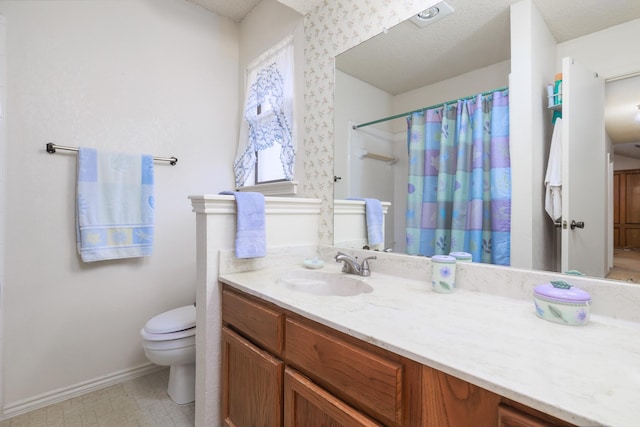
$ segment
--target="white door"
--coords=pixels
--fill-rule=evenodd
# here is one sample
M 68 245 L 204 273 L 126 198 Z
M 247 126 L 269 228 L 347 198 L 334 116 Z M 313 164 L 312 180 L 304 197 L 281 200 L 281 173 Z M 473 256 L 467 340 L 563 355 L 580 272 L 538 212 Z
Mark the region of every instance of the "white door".
M 569 57 L 562 60 L 563 82 L 562 113 L 563 117 L 562 154 L 563 163 L 562 212 L 562 238 L 561 251 L 562 271 L 576 270 L 590 276 L 604 277 L 608 273 L 607 260 L 607 216 L 608 208 L 607 185 L 607 168 L 604 121 L 604 80 Z

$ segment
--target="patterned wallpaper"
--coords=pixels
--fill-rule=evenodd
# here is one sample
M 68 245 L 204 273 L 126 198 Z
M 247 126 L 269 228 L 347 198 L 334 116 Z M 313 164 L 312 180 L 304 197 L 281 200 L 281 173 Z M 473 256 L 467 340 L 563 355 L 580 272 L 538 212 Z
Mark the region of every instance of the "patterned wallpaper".
M 304 146 L 305 153 L 303 193 L 305 197 L 320 198 L 322 201 L 319 234 L 321 244 L 333 244 L 333 161 L 334 125 L 333 121 L 334 101 L 334 57 L 364 41 L 438 2 L 440 0 L 326 0 L 306 16 L 304 24 L 305 41 Z

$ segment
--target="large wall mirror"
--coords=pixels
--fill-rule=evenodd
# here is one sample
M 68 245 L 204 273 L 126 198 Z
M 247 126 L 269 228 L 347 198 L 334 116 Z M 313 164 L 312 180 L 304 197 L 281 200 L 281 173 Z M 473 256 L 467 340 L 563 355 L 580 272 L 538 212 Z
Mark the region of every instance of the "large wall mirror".
M 447 0 L 446 4 L 438 4 L 442 15 L 431 22 L 411 19 L 389 29 L 336 57 L 335 103 L 334 108 L 335 120 L 335 174 L 343 178 L 335 184 L 334 199 L 353 197 L 371 197 L 390 202 L 391 206 L 386 218 L 386 247 L 398 252 L 404 252 L 404 222 L 407 180 L 406 120 L 401 113 L 508 86 L 511 66 L 510 6 L 515 0 L 487 0 L 477 1 Z M 635 261 L 635 255 L 640 252 L 640 218 L 635 222 L 635 211 L 640 215 L 640 201 L 634 201 L 636 176 L 640 184 L 640 70 L 640 61 L 609 72 L 605 87 L 605 112 L 607 144 L 611 144 L 612 164 L 617 171 L 608 195 L 615 205 L 611 211 L 610 233 L 615 244 L 612 279 L 640 281 L 640 257 Z M 635 34 L 635 41 L 640 35 L 640 5 L 631 5 L 627 2 L 607 2 L 606 6 L 597 1 L 567 0 L 560 5 L 554 0 L 533 0 L 535 5 L 557 43 L 559 52 L 573 49 L 573 43 L 585 36 L 618 26 L 620 37 Z M 364 126 L 354 131 L 353 127 L 396 115 L 401 117 Z M 622 57 L 629 54 L 614 44 L 608 50 Z M 553 234 L 553 223 L 549 221 L 549 233 Z M 554 75 L 549 75 L 549 83 L 553 83 Z

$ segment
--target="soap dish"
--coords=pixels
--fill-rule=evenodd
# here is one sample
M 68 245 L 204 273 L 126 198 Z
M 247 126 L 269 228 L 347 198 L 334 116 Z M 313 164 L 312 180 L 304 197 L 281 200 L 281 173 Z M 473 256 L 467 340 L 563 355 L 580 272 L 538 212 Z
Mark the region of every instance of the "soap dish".
M 303 261 L 303 263 L 306 268 L 314 269 L 318 269 L 323 267 L 324 263 L 324 261 L 317 259 L 308 259 Z
M 589 293 L 576 287 L 572 287 L 569 283 L 562 281 L 552 281 L 549 283 L 539 285 L 534 288 L 534 303 L 538 317 L 552 322 L 570 325 L 584 325 L 588 323 L 589 319 L 591 300 Z

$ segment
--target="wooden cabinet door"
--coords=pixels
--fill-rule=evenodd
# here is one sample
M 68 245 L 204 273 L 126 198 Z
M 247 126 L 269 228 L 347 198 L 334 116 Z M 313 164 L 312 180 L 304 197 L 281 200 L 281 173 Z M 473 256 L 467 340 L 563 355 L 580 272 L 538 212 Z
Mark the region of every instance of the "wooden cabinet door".
M 372 427 L 381 425 L 343 402 L 324 390 L 307 378 L 287 366 L 285 370 L 284 383 L 284 427 L 308 427 L 312 426 L 335 427 Z
M 282 427 L 283 390 L 283 381 L 284 363 L 270 354 L 260 349 L 226 327 L 222 331 L 222 405 L 223 419 L 226 426 L 233 427 Z
M 640 248 L 640 170 L 629 170 L 627 171 L 619 171 L 614 173 L 614 248 Z
M 613 182 L 613 227 L 614 225 L 613 234 L 614 248 L 618 248 L 621 246 L 620 239 L 620 205 L 621 199 L 620 195 L 621 183 L 621 177 L 619 173 L 614 173 Z

